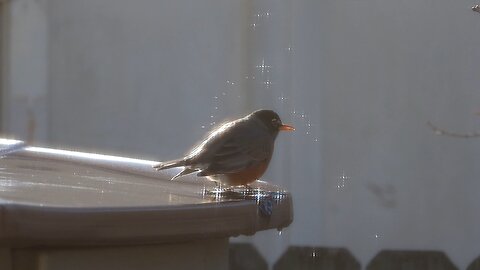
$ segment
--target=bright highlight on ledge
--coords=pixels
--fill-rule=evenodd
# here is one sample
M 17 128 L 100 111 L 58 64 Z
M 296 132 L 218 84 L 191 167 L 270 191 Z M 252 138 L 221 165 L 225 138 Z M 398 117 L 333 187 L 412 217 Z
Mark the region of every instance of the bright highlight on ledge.
M 75 157 L 79 158 L 92 159 L 108 161 L 122 162 L 139 164 L 152 166 L 157 162 L 147 160 L 137 159 L 125 157 L 116 156 L 100 154 L 92 153 L 81 152 L 66 150 L 56 149 L 37 147 L 26 147 L 25 149 L 26 151 L 43 153 L 47 154 L 60 155 Z

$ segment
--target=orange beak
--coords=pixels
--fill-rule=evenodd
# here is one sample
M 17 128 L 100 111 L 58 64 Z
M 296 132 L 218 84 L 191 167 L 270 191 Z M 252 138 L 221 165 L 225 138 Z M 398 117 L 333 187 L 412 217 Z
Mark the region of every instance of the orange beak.
M 295 129 L 294 127 L 286 124 L 282 124 L 279 128 L 279 130 L 284 131 L 294 131 Z

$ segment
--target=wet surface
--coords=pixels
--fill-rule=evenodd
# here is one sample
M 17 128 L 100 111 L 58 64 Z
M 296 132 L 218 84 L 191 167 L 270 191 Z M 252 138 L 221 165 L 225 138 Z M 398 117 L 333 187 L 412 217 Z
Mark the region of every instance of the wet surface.
M 205 178 L 187 177 L 173 181 L 169 181 L 169 176 L 161 173 L 154 172 L 157 176 L 136 175 L 132 172 L 124 171 L 118 169 L 98 168 L 81 164 L 75 164 L 71 162 L 48 159 L 40 159 L 32 156 L 16 155 L 10 155 L 0 159 L 0 199 L 2 203 L 18 203 L 54 206 L 82 207 L 103 206 L 142 206 L 191 204 L 241 200 L 253 200 L 257 201 L 267 198 L 273 198 L 278 201 L 287 196 L 287 192 L 264 182 L 255 183 L 250 187 L 221 188 Z M 151 170 L 146 165 L 145 170 Z
M 39 205 L 74 207 L 129 206 L 142 206 L 191 204 L 241 200 L 258 200 L 269 197 L 274 197 L 278 200 L 288 195 L 284 190 L 260 181 L 248 187 L 237 187 L 233 188 L 217 187 L 215 183 L 204 178 L 190 177 L 184 177 L 175 181 L 170 181 L 170 175 L 153 170 L 151 166 L 154 162 L 147 161 L 137 164 L 135 168 L 118 165 L 113 162 L 109 164 L 95 163 L 90 164 L 76 160 L 72 157 L 62 159 L 60 155 L 45 157 L 34 151 L 24 150 L 4 156 L 0 161 L 0 202 L 5 203 L 17 203 Z
M 196 196 L 195 187 L 186 183 L 174 182 L 160 178 L 152 178 L 140 177 L 110 170 L 66 162 L 51 160 L 40 160 L 32 157 L 10 156 L 0 160 L 0 197 L 3 203 L 19 203 L 54 206 L 71 207 L 127 206 L 170 205 L 179 203 L 186 204 L 209 202 L 200 195 Z
M 208 179 L 189 176 L 169 181 L 175 170 L 158 172 L 151 167 L 155 162 L 151 161 L 35 147 L 26 147 L 10 151 L 0 158 L 0 207 L 3 211 L 3 234 L 0 234 L 0 244 L 31 245 L 40 243 L 48 245 L 97 243 L 101 244 L 121 242 L 132 243 L 143 243 L 171 241 L 175 239 L 189 239 L 209 236 L 230 236 L 244 234 L 252 234 L 259 230 L 287 227 L 292 221 L 293 217 L 290 194 L 279 187 L 258 181 L 247 187 L 219 187 Z

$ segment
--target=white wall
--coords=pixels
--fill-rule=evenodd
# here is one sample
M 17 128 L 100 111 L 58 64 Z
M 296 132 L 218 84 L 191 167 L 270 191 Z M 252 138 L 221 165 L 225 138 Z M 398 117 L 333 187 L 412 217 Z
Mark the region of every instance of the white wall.
M 480 253 L 479 180 L 480 139 L 457 139 L 436 135 L 425 125 L 428 120 L 451 130 L 468 132 L 477 129 L 479 119 L 474 113 L 480 110 L 479 76 L 480 64 L 480 16 L 470 10 L 471 3 L 445 0 L 397 1 L 374 0 L 308 1 L 273 0 L 243 1 L 204 0 L 200 1 L 52 0 L 17 0 L 11 2 L 12 22 L 9 100 L 14 104 L 25 95 L 32 109 L 44 114 L 44 135 L 34 135 L 38 142 L 97 151 L 120 153 L 161 160 L 178 157 L 203 136 L 212 122 L 241 115 L 259 107 L 275 108 L 285 120 L 297 126 L 295 134 L 283 134 L 278 138 L 276 155 L 265 179 L 288 188 L 294 195 L 295 222 L 280 235 L 273 231 L 238 240 L 254 241 L 270 262 L 275 261 L 288 245 L 345 246 L 364 264 L 382 248 L 444 250 L 457 266 L 464 268 Z M 17 117 L 16 106 L 9 106 L 5 131 L 25 139 L 27 120 Z M 36 97 L 47 95 L 48 101 L 36 103 Z
M 294 136 L 292 147 L 292 183 L 290 188 L 295 196 L 295 223 L 290 229 L 288 241 L 310 245 L 347 246 L 364 264 L 382 248 L 419 249 L 443 249 L 461 269 L 478 255 L 480 235 L 478 214 L 479 198 L 476 194 L 480 188 L 478 162 L 480 146 L 478 139 L 466 140 L 435 136 L 425 123 L 429 120 L 448 129 L 467 132 L 478 129 L 479 118 L 474 113 L 479 109 L 478 72 L 480 65 L 479 15 L 470 10 L 470 4 L 447 1 L 303 1 L 292 4 L 292 104 L 299 110 L 305 111 L 314 126 L 314 131 L 319 140 L 318 145 L 306 134 Z M 348 177 L 343 188 L 341 177 L 343 173 Z
M 2 26 L 4 27 L 2 35 L 2 62 L 3 66 L 2 87 L 3 92 L 1 120 L 4 136 L 16 136 L 28 141 L 40 140 L 46 141 L 49 133 L 48 120 L 48 110 L 47 106 L 48 98 L 49 71 L 48 46 L 48 32 L 45 1 L 41 0 L 36 1 L 24 0 L 17 1 L 5 1 L 2 5 Z
M 51 32 L 49 50 L 51 65 L 50 85 L 51 97 L 51 126 L 50 141 L 56 143 L 145 155 L 158 158 L 173 158 L 187 150 L 205 131 L 201 126 L 209 125 L 211 113 L 216 121 L 222 112 L 234 115 L 244 107 L 245 98 L 227 100 L 220 112 L 212 112 L 213 96 L 219 96 L 228 87 L 227 80 L 238 81 L 244 74 L 247 49 L 245 45 L 246 28 L 245 24 L 247 7 L 243 1 L 185 1 L 177 2 L 149 1 L 87 0 L 83 1 L 49 1 L 49 28 Z

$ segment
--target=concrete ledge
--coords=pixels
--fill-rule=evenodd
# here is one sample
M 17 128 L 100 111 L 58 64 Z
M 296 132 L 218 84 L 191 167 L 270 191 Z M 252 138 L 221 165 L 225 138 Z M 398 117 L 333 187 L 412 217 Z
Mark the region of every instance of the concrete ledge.
M 256 183 L 251 190 L 242 190 L 231 192 L 212 192 L 216 185 L 203 178 L 189 177 L 176 181 L 170 181 L 172 172 L 158 172 L 151 167 L 156 161 L 150 161 L 103 155 L 44 148 L 18 146 L 19 142 L 13 142 L 14 148 L 3 147 L 4 156 L 0 160 L 0 217 L 2 221 L 0 225 L 0 247 L 73 246 L 158 244 L 192 240 L 242 235 L 251 235 L 260 230 L 287 227 L 293 221 L 292 202 L 289 193 L 267 183 Z
M 215 184 L 203 178 L 189 177 L 176 181 L 169 181 L 174 171 L 158 172 L 152 168 L 154 161 L 54 149 L 24 146 L 20 141 L 0 140 L 0 269 L 14 270 L 109 269 L 121 270 L 126 269 L 228 269 L 228 237 L 240 235 L 251 235 L 261 230 L 282 228 L 288 226 L 293 220 L 292 201 L 289 193 L 277 187 L 264 182 L 257 182 L 248 189 L 242 188 L 227 191 L 215 189 Z
M 14 270 L 62 270 L 67 269 L 71 270 L 102 269 L 129 270 L 133 269 L 140 270 L 167 269 L 198 269 L 202 270 L 217 269 L 219 270 L 228 269 L 228 238 L 216 238 L 212 239 L 162 245 L 117 247 L 73 248 L 37 248 L 17 249 L 12 252 L 12 256 L 15 263 Z

